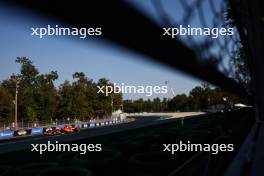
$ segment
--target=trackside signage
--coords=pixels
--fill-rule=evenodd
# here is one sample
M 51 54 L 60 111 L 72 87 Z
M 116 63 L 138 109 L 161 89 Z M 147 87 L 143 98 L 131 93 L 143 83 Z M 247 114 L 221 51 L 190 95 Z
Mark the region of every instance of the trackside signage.
M 14 131 L 4 131 L 0 132 L 0 138 L 9 138 L 14 136 Z
M 33 128 L 31 132 L 32 135 L 42 134 L 43 132 L 43 128 Z

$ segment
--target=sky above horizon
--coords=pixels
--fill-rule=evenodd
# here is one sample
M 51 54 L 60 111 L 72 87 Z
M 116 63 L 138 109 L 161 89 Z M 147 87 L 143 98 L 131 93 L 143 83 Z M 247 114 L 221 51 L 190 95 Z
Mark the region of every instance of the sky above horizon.
M 31 36 L 31 32 L 30 28 L 36 26 L 46 24 L 50 24 L 50 22 L 39 18 L 30 18 L 22 11 L 12 11 L 1 8 L 0 9 L 0 40 L 1 44 L 0 61 L 0 80 L 8 79 L 12 73 L 16 74 L 19 73 L 19 64 L 15 63 L 16 57 L 24 56 L 30 58 L 40 73 L 47 73 L 53 70 L 58 71 L 59 79 L 55 82 L 56 86 L 62 83 L 66 80 L 73 81 L 72 74 L 77 71 L 81 71 L 85 73 L 87 77 L 96 81 L 101 78 L 106 78 L 115 83 L 124 83 L 127 85 L 151 85 L 153 86 L 158 85 L 162 86 L 165 85 L 165 81 L 169 81 L 176 94 L 184 93 L 188 94 L 191 89 L 201 83 L 199 80 L 192 78 L 181 73 L 159 64 L 148 60 L 142 56 L 100 41 L 82 42 L 81 39 L 69 39 L 66 37 L 49 37 L 41 39 Z M 135 99 L 141 97 L 145 99 L 150 97 L 132 94 L 124 94 L 124 99 Z M 159 94 L 152 97 L 159 96 L 160 98 L 167 97 L 171 98 L 172 95 L 170 91 L 168 94 Z

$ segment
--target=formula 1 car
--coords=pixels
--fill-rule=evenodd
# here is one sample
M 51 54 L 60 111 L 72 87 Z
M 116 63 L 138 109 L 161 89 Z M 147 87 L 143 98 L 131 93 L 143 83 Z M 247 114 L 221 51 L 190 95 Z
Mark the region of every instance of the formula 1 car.
M 17 133 L 18 136 L 23 136 L 27 134 L 27 131 L 22 129 L 23 130 L 18 130 Z
M 61 134 L 61 129 L 58 127 L 56 127 L 56 128 L 52 130 L 53 135 L 57 135 Z
M 62 132 L 67 133 L 71 133 L 75 130 L 74 129 L 73 127 L 69 125 L 65 125 L 61 130 Z
M 49 128 L 48 127 L 44 133 L 45 136 L 50 136 L 57 135 L 61 134 L 61 129 L 57 127 L 55 129 Z
M 51 128 L 47 128 L 44 132 L 43 134 L 46 136 L 50 136 L 62 134 L 67 133 L 71 133 L 75 132 L 79 134 L 80 132 L 80 128 L 78 127 L 75 128 L 69 125 L 65 125 L 63 128 L 56 127 L 55 129 Z
M 75 132 L 80 133 L 80 128 L 79 127 L 75 127 L 75 128 L 69 125 L 65 125 L 61 130 L 62 133 L 71 133 Z
M 52 128 L 46 128 L 44 132 L 42 133 L 46 136 L 52 136 L 53 135 L 52 130 Z

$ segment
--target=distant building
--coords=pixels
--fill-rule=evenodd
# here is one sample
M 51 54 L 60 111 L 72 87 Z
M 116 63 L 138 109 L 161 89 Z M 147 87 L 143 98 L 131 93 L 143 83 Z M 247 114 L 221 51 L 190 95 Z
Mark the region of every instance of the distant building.
M 112 118 L 115 120 L 125 120 L 126 118 L 126 114 L 122 112 L 123 111 L 119 109 L 119 110 L 114 111 L 112 114 Z

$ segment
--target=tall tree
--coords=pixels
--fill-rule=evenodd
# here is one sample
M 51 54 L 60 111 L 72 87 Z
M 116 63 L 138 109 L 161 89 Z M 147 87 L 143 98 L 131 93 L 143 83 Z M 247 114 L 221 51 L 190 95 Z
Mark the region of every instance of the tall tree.
M 13 121 L 14 117 L 14 106 L 13 101 L 14 97 L 6 90 L 0 85 L 0 121 L 3 122 L 8 122 L 6 121 L 10 122 Z

